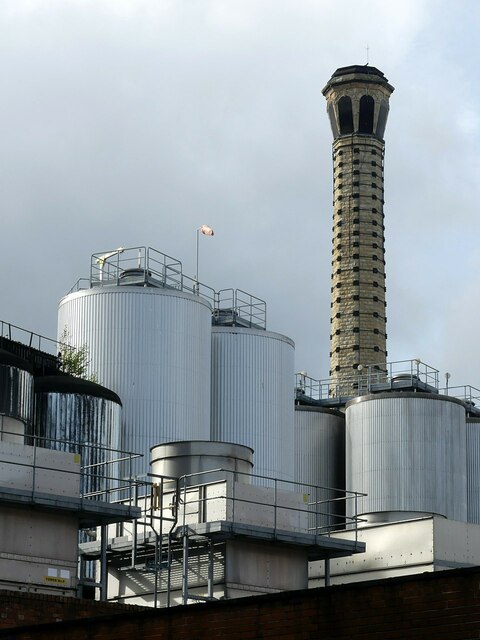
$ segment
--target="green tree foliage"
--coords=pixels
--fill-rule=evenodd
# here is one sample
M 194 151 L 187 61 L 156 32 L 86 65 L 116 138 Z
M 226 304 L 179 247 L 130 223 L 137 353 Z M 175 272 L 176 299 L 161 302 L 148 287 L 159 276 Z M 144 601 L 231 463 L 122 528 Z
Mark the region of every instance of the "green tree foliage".
M 88 380 L 92 382 L 98 382 L 96 374 L 92 374 L 88 375 L 88 369 L 90 364 L 89 351 L 87 344 L 82 345 L 80 348 L 76 348 L 72 345 L 70 335 L 67 326 L 65 326 L 60 339 L 59 346 L 59 350 L 61 362 L 61 370 L 70 375 Z

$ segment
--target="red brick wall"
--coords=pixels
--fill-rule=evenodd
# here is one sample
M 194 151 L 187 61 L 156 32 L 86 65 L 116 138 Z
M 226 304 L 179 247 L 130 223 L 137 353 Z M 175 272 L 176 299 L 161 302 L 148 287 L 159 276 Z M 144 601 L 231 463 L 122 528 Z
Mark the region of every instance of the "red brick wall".
M 0 590 L 0 629 L 35 624 L 54 622 L 110 614 L 122 613 L 126 611 L 143 610 L 143 607 L 132 607 L 128 605 L 121 605 L 110 603 L 104 603 L 67 597 L 22 592 L 7 590 Z
M 469 640 L 480 637 L 480 568 L 424 574 L 417 576 L 293 592 L 161 610 L 133 610 L 105 616 L 105 606 L 100 604 L 95 614 L 104 616 L 96 619 L 85 619 L 0 632 L 0 638 L 10 637 L 19 640 L 56 639 L 81 640 L 232 640 L 337 640 L 341 639 L 358 640 Z

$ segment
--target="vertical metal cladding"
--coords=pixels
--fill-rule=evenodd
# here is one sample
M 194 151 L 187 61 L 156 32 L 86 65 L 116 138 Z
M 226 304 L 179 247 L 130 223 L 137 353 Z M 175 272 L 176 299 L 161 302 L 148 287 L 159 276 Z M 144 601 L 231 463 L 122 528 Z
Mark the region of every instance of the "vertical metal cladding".
M 122 409 L 120 400 L 116 394 L 96 384 L 68 376 L 49 376 L 35 380 L 35 434 L 38 438 L 39 446 L 81 454 L 83 475 L 82 492 L 98 491 L 117 488 L 119 484 L 119 468 Z
M 466 440 L 467 444 L 466 449 L 467 460 L 466 464 L 467 482 L 467 522 L 476 524 L 480 524 L 480 493 L 479 489 L 480 485 L 480 418 L 467 418 L 466 423 Z
M 459 400 L 434 394 L 414 393 L 394 393 L 359 397 L 348 403 L 346 411 L 346 488 L 369 494 L 364 498 L 359 499 L 358 514 L 377 514 L 367 519 L 382 521 L 401 518 L 413 513 L 434 513 L 459 521 L 466 521 L 467 511 L 465 407 Z
M 254 449 L 254 474 L 293 480 L 294 474 L 294 415 L 292 383 L 294 368 L 294 342 L 281 334 L 259 330 L 235 327 L 212 327 L 212 410 L 211 439 L 245 445 Z
M 90 372 L 95 373 L 101 383 L 116 392 L 122 400 L 124 422 L 121 445 L 122 449 L 143 454 L 145 458 L 134 466 L 135 473 L 148 472 L 150 447 L 161 442 L 186 439 L 209 439 L 211 344 L 211 309 L 209 304 L 200 297 L 172 289 L 162 288 L 112 285 L 82 291 L 68 295 L 59 302 L 59 336 L 66 326 L 74 346 L 88 345 L 90 360 Z
M 4 350 L 0 350 L 0 433 L 6 432 L 0 438 L 12 442 L 20 442 L 20 438 L 31 425 L 33 417 L 33 400 L 34 396 L 33 385 L 33 377 L 29 364 L 22 359 Z
M 345 486 L 345 416 L 341 412 L 319 407 L 295 406 L 295 412 L 294 433 L 295 437 L 294 454 L 295 467 L 294 476 L 295 482 L 320 487 L 313 498 L 318 502 L 325 501 L 325 507 L 317 510 L 330 514 L 318 521 L 317 526 L 328 526 L 343 523 L 345 512 L 343 500 Z M 338 498 L 337 502 L 328 502 Z
M 345 489 L 345 416 L 340 412 L 318 407 L 295 406 L 295 446 L 294 450 L 295 466 L 294 478 L 296 482 L 340 489 Z

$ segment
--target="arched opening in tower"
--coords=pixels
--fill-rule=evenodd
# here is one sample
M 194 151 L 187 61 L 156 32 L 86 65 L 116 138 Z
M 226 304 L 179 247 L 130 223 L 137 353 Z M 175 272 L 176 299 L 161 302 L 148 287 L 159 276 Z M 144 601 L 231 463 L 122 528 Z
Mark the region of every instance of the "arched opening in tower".
M 374 106 L 375 106 L 373 97 L 368 95 L 363 95 L 360 100 L 359 123 L 359 133 L 364 134 L 373 134 L 374 110 Z
M 343 96 L 338 102 L 338 110 L 340 130 L 340 135 L 345 135 L 353 133 L 354 129 L 353 122 L 353 118 L 352 105 L 351 98 L 347 96 Z

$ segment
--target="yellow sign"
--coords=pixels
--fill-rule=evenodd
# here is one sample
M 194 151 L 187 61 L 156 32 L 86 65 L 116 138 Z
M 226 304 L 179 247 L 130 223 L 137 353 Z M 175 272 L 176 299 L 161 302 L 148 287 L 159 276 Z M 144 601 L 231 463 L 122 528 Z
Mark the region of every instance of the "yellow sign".
M 51 576 L 44 576 L 44 578 L 45 582 L 50 583 L 56 584 L 65 585 L 67 584 L 67 580 L 64 578 L 55 577 Z

